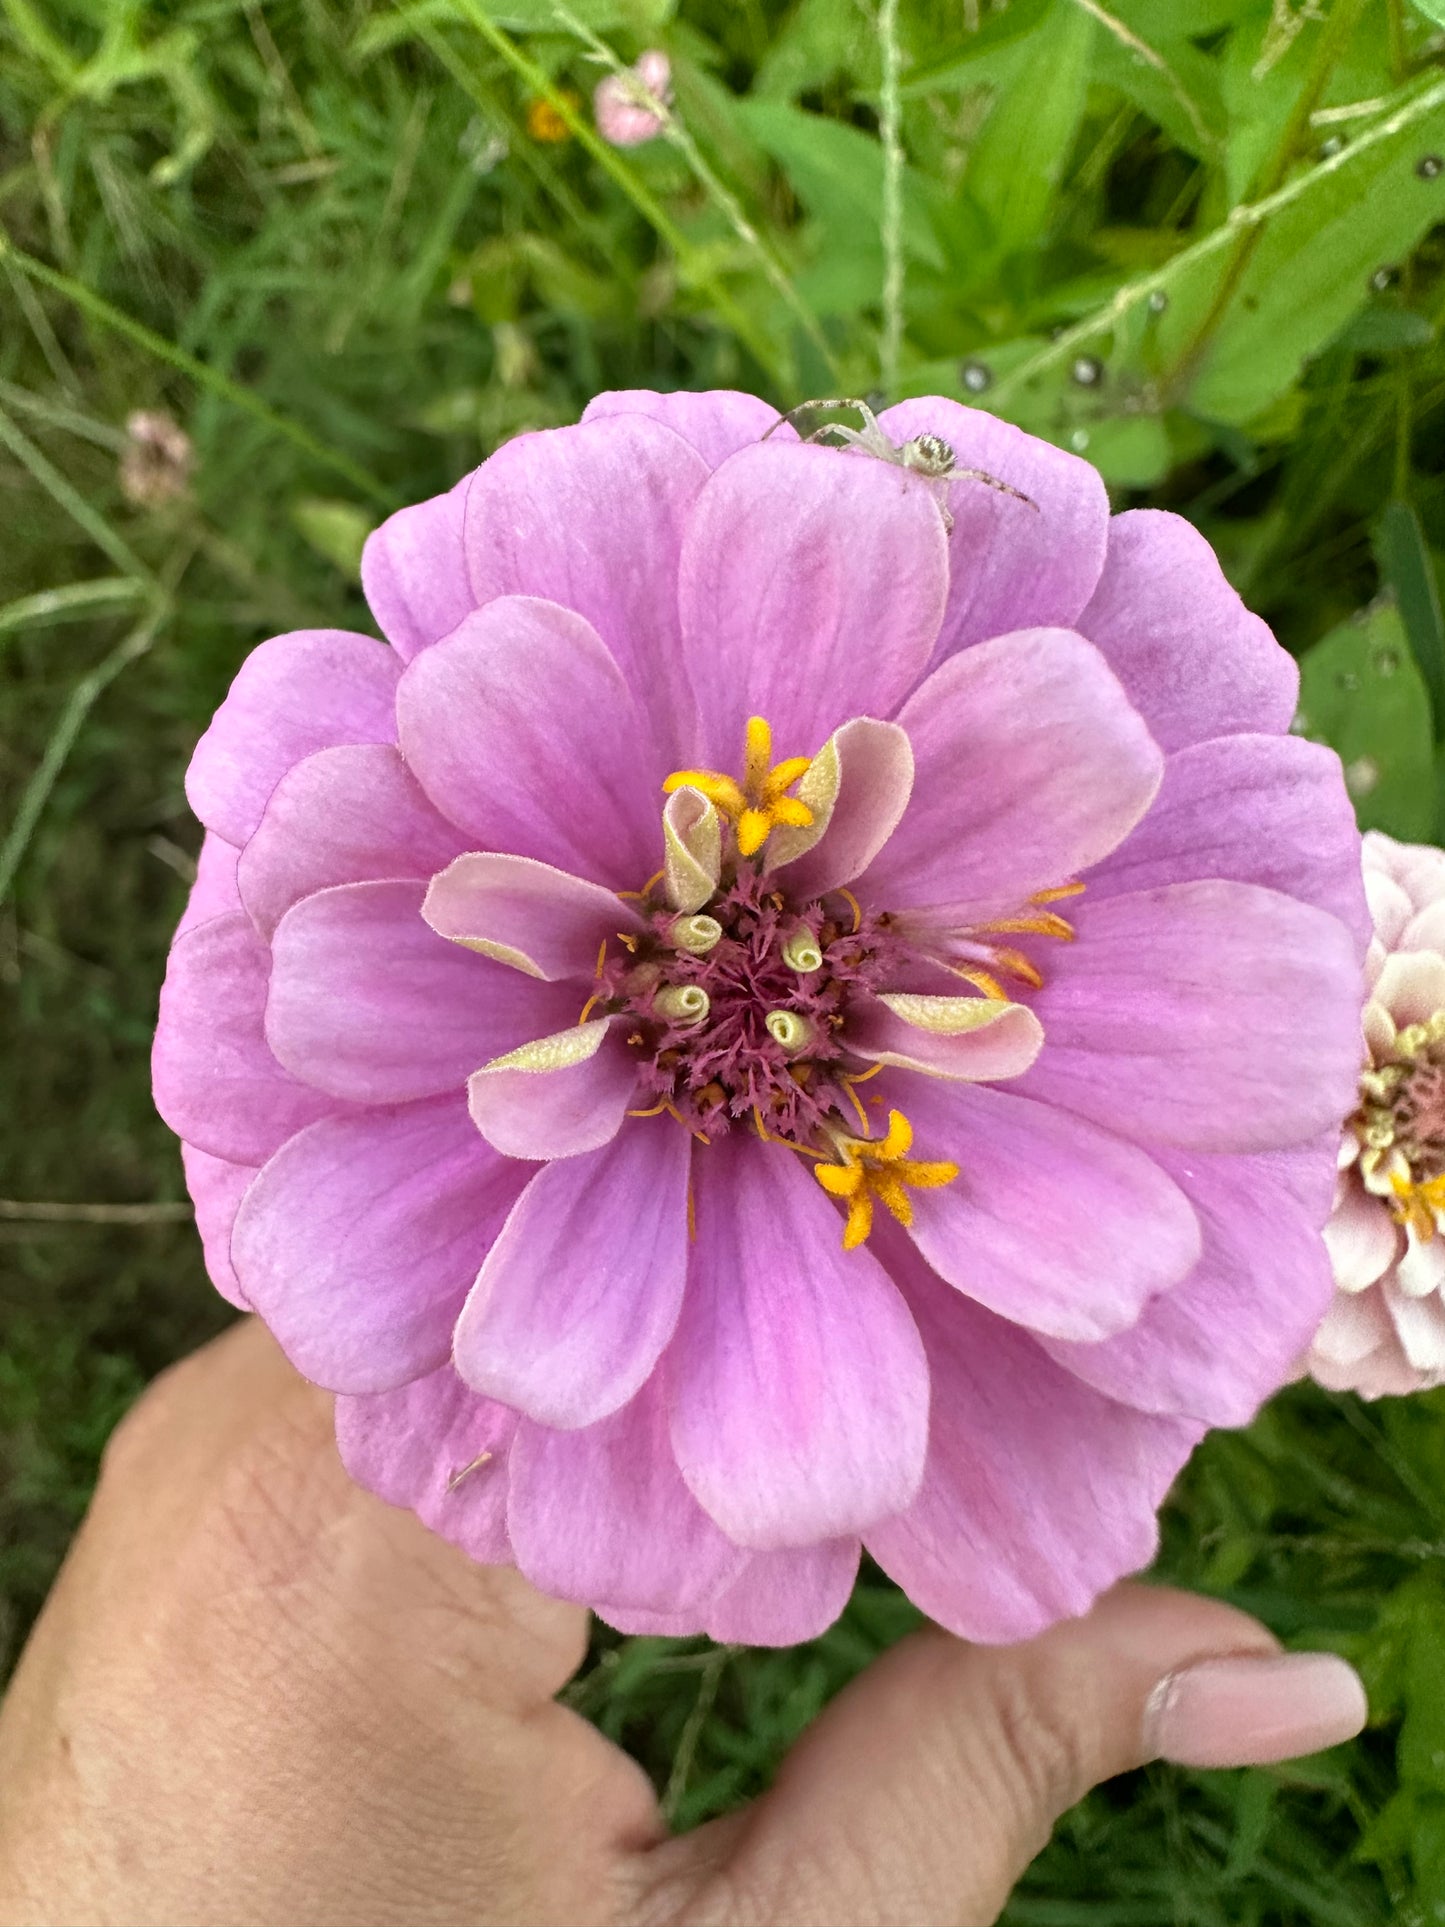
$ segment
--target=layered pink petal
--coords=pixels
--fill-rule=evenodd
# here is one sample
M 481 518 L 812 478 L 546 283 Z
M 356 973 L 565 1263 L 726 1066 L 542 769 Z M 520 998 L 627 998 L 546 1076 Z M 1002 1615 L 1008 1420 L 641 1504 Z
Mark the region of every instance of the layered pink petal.
M 796 432 L 787 424 L 779 425 L 778 411 L 751 394 L 729 390 L 656 392 L 645 390 L 617 390 L 593 397 L 582 414 L 582 422 L 588 423 L 620 415 L 642 415 L 662 423 L 688 441 L 712 470 L 739 450 L 759 441 L 773 428 L 772 440 L 796 440 Z
M 348 743 L 395 743 L 394 702 L 401 663 L 393 651 L 371 638 L 331 629 L 292 632 L 264 642 L 245 660 L 194 753 L 185 781 L 189 804 L 205 826 L 240 848 L 256 830 L 273 789 L 291 765 L 321 749 Z
M 254 1166 L 236 1164 L 212 1156 L 183 1141 L 181 1150 L 187 1188 L 192 1200 L 207 1273 L 220 1295 L 239 1309 L 248 1309 L 231 1260 L 230 1245 L 232 1228 L 239 1205 L 257 1172 Z
M 314 1088 L 367 1104 L 397 1103 L 462 1088 L 471 1072 L 513 1046 L 574 1016 L 575 995 L 450 944 L 422 921 L 423 882 L 395 880 L 342 885 L 310 896 L 290 909 L 276 928 L 265 1031 L 277 1059 Z
M 920 1474 L 927 1425 L 928 1377 L 917 1335 L 892 1282 L 869 1250 L 842 1251 L 838 1214 L 800 1159 L 736 1134 L 695 1160 L 696 1236 L 682 1316 L 665 1364 L 672 1409 L 671 1437 L 684 1478 L 705 1509 L 735 1542 L 765 1551 L 850 1534 L 909 1503 Z
M 527 1167 L 500 1157 L 478 1137 L 458 1096 L 323 1121 L 292 1139 L 268 1163 L 246 1194 L 233 1231 L 232 1252 L 242 1290 L 300 1372 L 328 1389 L 350 1393 L 386 1391 L 438 1369 L 448 1357 L 453 1327 L 483 1259 L 529 1175 Z
M 823 832 L 775 830 L 769 842 L 769 867 L 786 867 L 782 878 L 788 891 L 799 899 L 817 897 L 856 878 L 886 844 L 904 814 L 912 788 L 915 766 L 907 734 L 900 726 L 867 718 L 854 718 L 835 733 L 819 761 L 827 761 L 837 788 L 829 806 L 816 817 L 824 823 Z M 798 858 L 791 855 L 794 840 L 801 844 L 810 834 L 817 837 Z M 805 801 L 810 800 L 811 770 L 798 791 Z
M 950 658 L 910 698 L 898 717 L 914 748 L 915 776 L 911 799 L 898 828 L 869 868 L 865 882 L 871 899 L 893 910 L 924 910 L 959 923 L 1021 907 L 1033 892 L 1064 883 L 1114 849 L 1142 818 L 1160 785 L 1164 757 L 1096 648 L 1065 630 L 1035 630 L 993 639 Z
M 1168 758 L 1159 794 L 1142 824 L 1087 877 L 1089 900 L 1196 879 L 1219 878 L 1261 885 L 1313 904 L 1342 920 L 1363 946 L 1371 931 L 1351 805 L 1337 754 L 1323 746 L 1294 736 L 1239 735 L 1217 738 L 1185 749 Z
M 606 1017 L 537 1039 L 475 1071 L 468 1083 L 470 1113 L 477 1129 L 505 1156 L 538 1160 L 572 1157 L 601 1148 L 617 1134 L 635 1097 L 637 1078 L 636 1062 L 612 1023 Z
M 398 878 L 426 879 L 449 863 L 466 846 L 460 832 L 431 806 L 394 746 L 370 743 L 322 750 L 291 767 L 273 791 L 260 824 L 241 857 L 238 874 L 241 897 L 260 933 L 269 939 L 284 913 L 302 898 L 338 884 Z
M 596 628 L 651 722 L 652 748 L 662 750 L 670 765 L 686 761 L 693 733 L 692 704 L 680 655 L 676 593 L 677 572 L 684 520 L 708 473 L 708 465 L 687 440 L 663 423 L 630 413 L 562 429 L 519 436 L 498 450 L 471 479 L 464 530 L 472 594 L 477 605 L 512 594 L 542 597 L 576 611 Z
M 1046 986 L 1033 1001 L 1048 1041 L 1038 1061 L 1016 1088 L 1138 1138 L 1215 1151 L 1267 1150 L 1315 1136 L 1354 1108 L 1360 1055 L 1358 963 L 1351 935 L 1335 917 L 1276 892 L 1248 884 L 1203 881 L 1071 906 L 1079 941 L 1052 954 Z
M 1045 1037 L 1035 1015 L 1023 1005 L 996 1003 L 985 999 L 921 996 L 904 993 L 870 998 L 848 1019 L 847 1042 L 850 1050 L 873 1061 L 949 1079 L 979 1082 L 1013 1078 L 1023 1073 L 1037 1058 Z M 985 1019 L 981 1028 L 968 1028 L 959 1020 L 965 1011 L 971 1019 Z
M 1003 1317 L 1049 1336 L 1095 1340 L 1129 1328 L 1152 1297 L 1178 1283 L 1199 1260 L 1200 1230 L 1187 1198 L 1164 1170 L 1135 1145 L 1053 1107 L 992 1089 L 914 1077 L 898 1098 L 914 1128 L 914 1157 L 957 1162 L 961 1175 L 946 1187 L 913 1192 L 912 1238 L 933 1269 L 961 1292 Z
M 240 911 L 205 921 L 172 943 L 152 1054 L 153 1097 L 162 1118 L 183 1140 L 214 1157 L 258 1167 L 288 1138 L 317 1119 L 344 1107 L 296 1078 L 277 1062 L 265 1040 L 264 1021 L 271 957 L 246 916 Z
M 459 1375 L 473 1389 L 502 1401 L 544 1425 L 572 1429 L 592 1425 L 627 1403 L 647 1379 L 676 1325 L 687 1271 L 690 1137 L 667 1119 L 622 1130 L 601 1150 L 548 1164 L 533 1176 L 487 1255 L 456 1326 L 452 1356 Z
M 430 882 L 422 911 L 426 921 L 439 935 L 544 981 L 591 980 L 596 976 L 599 946 L 615 939 L 621 929 L 630 932 L 643 928 L 640 918 L 609 889 L 528 858 L 482 852 L 464 854 Z
M 1072 626 L 1095 590 L 1104 562 L 1109 522 L 1109 500 L 1097 471 L 1086 462 L 987 413 L 936 397 L 904 401 L 880 415 L 880 425 L 896 444 L 925 433 L 940 434 L 954 450 L 958 467 L 978 469 L 1030 497 L 1033 507 L 967 477 L 950 484 L 947 499 L 954 524 L 949 539 L 951 577 L 948 604 L 938 640 L 937 660 L 987 638 L 1035 626 Z
M 242 905 L 237 883 L 238 849 L 208 830 L 203 837 L 197 860 L 196 875 L 175 934 L 176 939 L 199 924 L 215 917 L 240 910 Z
M 1112 519 L 1102 579 L 1075 626 L 1099 646 L 1163 748 L 1170 752 L 1213 737 L 1245 733 L 1281 734 L 1289 729 L 1297 699 L 1298 669 L 1262 620 L 1249 611 L 1228 582 L 1209 543 L 1183 518 L 1160 510 L 1131 510 Z
M 1155 1151 L 1156 1160 L 1172 1175 L 1195 1209 L 1204 1238 L 1200 1262 L 1181 1282 L 1152 1301 L 1132 1329 L 1098 1344 L 1047 1343 L 1056 1361 L 1106 1395 L 1146 1411 L 1177 1415 L 1215 1425 L 1238 1426 L 1250 1423 L 1263 1400 L 1287 1381 L 1331 1300 L 1331 1276 L 1315 1213 L 1306 1211 L 1272 1175 L 1269 1157 L 1213 1157 Z
M 463 535 L 466 499 L 472 478 L 469 474 L 446 493 L 395 512 L 366 539 L 361 558 L 361 581 L 368 603 L 384 634 L 404 663 L 453 630 L 474 605 L 467 572 Z
M 927 1466 L 917 1499 L 902 1515 L 876 1526 L 865 1535 L 867 1550 L 923 1610 L 956 1635 L 990 1643 L 1028 1639 L 1059 1619 L 1082 1614 L 1115 1580 L 1148 1564 L 1157 1544 L 1156 1510 L 1203 1428 L 1136 1412 L 1108 1401 L 1053 1364 L 1025 1334 L 980 1308 L 955 1299 L 890 1235 L 889 1264 L 899 1278 L 924 1337 L 935 1387 Z
M 672 1615 L 688 1613 L 725 1586 L 747 1557 L 720 1532 L 684 1485 L 669 1448 L 666 1416 L 658 1383 L 652 1380 L 623 1410 L 581 1431 L 554 1431 L 523 1421 L 512 1454 L 509 1528 L 519 1567 L 541 1590 L 588 1604 L 604 1598 L 620 1608 Z
M 592 625 L 571 610 L 536 598 L 501 597 L 467 617 L 453 635 L 422 654 L 407 670 L 397 696 L 401 751 L 433 804 L 464 831 L 473 849 L 514 852 L 619 888 L 637 888 L 657 866 L 663 761 L 648 749 L 640 713 L 616 663 Z
M 446 1366 L 389 1392 L 337 1398 L 335 1418 L 338 1449 L 347 1471 L 355 1481 L 390 1504 L 410 1508 L 431 1529 L 481 1563 L 508 1563 L 512 1556 L 506 1530 L 507 1455 L 518 1420 L 508 1409 L 474 1394 Z
M 680 562 L 679 595 L 684 653 L 700 714 L 699 761 L 726 771 L 738 766 L 750 714 L 769 720 L 778 757 L 812 754 L 850 717 L 891 715 L 923 670 L 938 632 L 947 588 L 947 554 L 938 507 L 924 482 L 883 461 L 826 447 L 771 443 L 739 452 L 718 469 L 702 491 L 688 521 Z
M 1361 1292 L 1376 1282 L 1397 1262 L 1404 1248 L 1404 1236 L 1386 1201 L 1369 1194 L 1356 1180 L 1345 1183 L 1343 1196 L 1324 1228 L 1323 1239 L 1336 1280 L 1344 1291 Z
M 702 1632 L 718 1643 L 758 1646 L 792 1646 L 818 1637 L 834 1623 L 847 1604 L 857 1575 L 860 1547 L 855 1539 L 834 1539 L 812 1547 L 748 1555 L 736 1575 L 719 1592 L 686 1613 L 650 1613 L 611 1604 L 593 1605 L 597 1615 L 621 1632 L 664 1637 L 690 1636 Z

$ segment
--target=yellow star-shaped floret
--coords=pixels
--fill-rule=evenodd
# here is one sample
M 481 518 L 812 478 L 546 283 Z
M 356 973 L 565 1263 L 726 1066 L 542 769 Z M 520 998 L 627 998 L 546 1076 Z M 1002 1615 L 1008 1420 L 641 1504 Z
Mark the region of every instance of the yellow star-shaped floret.
M 914 1130 L 903 1112 L 891 1109 L 886 1134 L 879 1140 L 848 1138 L 839 1140 L 840 1163 L 820 1163 L 814 1166 L 814 1176 L 829 1194 L 847 1202 L 848 1211 L 843 1240 L 844 1249 L 855 1249 L 867 1239 L 872 1229 L 876 1198 L 903 1227 L 911 1225 L 914 1212 L 908 1189 L 940 1188 L 956 1180 L 960 1167 L 951 1161 L 920 1161 L 909 1158 Z
M 669 774 L 662 787 L 669 794 L 685 786 L 699 790 L 733 825 L 739 854 L 748 858 L 760 852 L 774 827 L 810 827 L 814 820 L 810 806 L 786 793 L 811 767 L 811 757 L 791 757 L 773 765 L 771 728 L 764 718 L 755 716 L 747 722 L 744 777 L 741 783 L 725 773 L 703 769 L 682 769 Z

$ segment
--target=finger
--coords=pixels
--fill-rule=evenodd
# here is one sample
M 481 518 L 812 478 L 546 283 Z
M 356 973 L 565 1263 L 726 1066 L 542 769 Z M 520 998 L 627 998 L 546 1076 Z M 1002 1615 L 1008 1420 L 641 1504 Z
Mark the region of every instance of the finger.
M 26 1900 L 13 1918 L 325 1923 L 455 1920 L 459 1906 L 491 1921 L 588 1921 L 613 1918 L 628 1855 L 660 1836 L 655 1799 L 636 1765 L 550 1697 L 582 1658 L 586 1615 L 535 1593 L 512 1569 L 480 1568 L 404 1512 L 385 1506 L 345 1478 L 330 1435 L 330 1399 L 300 1380 L 253 1322 L 236 1329 L 159 1382 L 113 1442 L 94 1504 L 0 1713 L 0 1920 L 11 1881 Z
M 886 1655 L 836 1700 L 790 1755 L 774 1790 L 751 1813 L 659 1850 L 654 1865 L 671 1882 L 697 1876 L 695 1917 L 786 1919 L 791 1927 L 936 1923 L 981 1927 L 995 1920 L 1018 1876 L 1044 1843 L 1057 1817 L 1099 1781 L 1160 1756 L 1190 1765 L 1243 1765 L 1290 1758 L 1351 1737 L 1365 1722 L 1364 1692 L 1349 1666 L 1330 1655 L 1284 1655 L 1266 1629 L 1225 1605 L 1176 1592 L 1130 1584 L 1114 1591 L 1090 1614 L 1018 1647 L 969 1647 L 934 1629 L 915 1635 Z

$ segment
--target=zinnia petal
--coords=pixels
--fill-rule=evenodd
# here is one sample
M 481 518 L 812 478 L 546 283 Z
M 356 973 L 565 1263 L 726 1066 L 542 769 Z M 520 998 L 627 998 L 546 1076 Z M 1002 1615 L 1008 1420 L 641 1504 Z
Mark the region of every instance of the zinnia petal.
M 179 1137 L 213 1157 L 258 1167 L 290 1136 L 321 1117 L 342 1108 L 335 1099 L 298 1080 L 278 1063 L 266 1041 L 263 1021 L 272 959 L 245 914 L 239 911 L 201 923 L 172 944 L 152 1055 L 153 1097 L 160 1114 Z
M 186 797 L 203 824 L 239 848 L 255 833 L 272 791 L 291 765 L 323 748 L 350 743 L 395 743 L 394 701 L 401 663 L 392 650 L 371 638 L 331 629 L 288 633 L 263 643 L 246 659 L 196 749 L 186 776 Z
M 425 884 L 401 880 L 342 885 L 307 897 L 285 914 L 272 939 L 273 970 L 266 1010 L 266 1034 L 278 1061 L 318 1090 L 366 1104 L 398 1103 L 460 1089 L 474 1070 L 523 1040 L 574 1016 L 575 993 L 550 986 L 445 941 L 421 919 Z
M 433 804 L 466 834 L 472 848 L 529 857 L 619 888 L 636 888 L 656 866 L 658 790 L 667 767 L 644 749 L 642 717 L 615 662 L 593 627 L 572 611 L 533 597 L 503 597 L 469 616 L 449 638 L 424 652 L 407 670 L 397 694 L 401 752 Z
M 1095 1340 L 1131 1327 L 1151 1297 L 1179 1282 L 1199 1260 L 1200 1230 L 1188 1201 L 1174 1181 L 1139 1148 L 1068 1113 L 1005 1091 L 914 1077 L 902 1099 L 919 1145 L 961 1167 L 958 1179 L 946 1187 L 913 1193 L 912 1238 L 933 1269 L 964 1294 L 1005 1318 L 1051 1336 Z
M 512 1552 L 506 1529 L 509 1447 L 518 1423 L 515 1413 L 473 1393 L 448 1365 L 385 1393 L 337 1397 L 335 1419 L 338 1450 L 350 1477 L 392 1505 L 408 1507 L 431 1529 L 481 1563 L 511 1562 Z
M 755 1549 L 769 1550 L 852 1533 L 907 1504 L 920 1474 L 927 1422 L 928 1384 L 921 1346 L 897 1290 L 869 1250 L 842 1251 L 837 1213 L 798 1159 L 740 1136 L 702 1151 L 695 1168 L 697 1234 L 682 1317 L 665 1365 L 671 1399 L 673 1445 L 687 1485 L 731 1539 Z
M 924 1482 L 910 1508 L 866 1533 L 866 1549 L 924 1611 L 962 1638 L 1006 1643 L 1031 1638 L 1056 1620 L 1081 1614 L 1117 1579 L 1148 1564 L 1158 1543 L 1154 1514 L 1203 1429 L 1177 1420 L 1150 1417 L 1109 1402 L 1050 1361 L 1027 1335 L 979 1307 L 955 1301 L 916 1259 L 889 1254 L 924 1337 L 936 1390 Z
M 1108 497 L 1098 472 L 1083 460 L 994 416 L 943 398 L 902 401 L 878 417 L 884 433 L 898 445 L 920 434 L 938 434 L 952 447 L 958 467 L 980 470 L 1030 498 L 1034 507 L 966 477 L 948 486 L 950 577 L 948 602 L 938 639 L 935 661 L 993 636 L 1033 627 L 1072 626 L 1094 592 L 1103 566 L 1110 523 Z
M 1139 823 L 1160 785 L 1164 758 L 1097 649 L 1066 631 L 1037 630 L 987 641 L 947 660 L 911 697 L 898 717 L 912 744 L 915 767 L 913 794 L 898 828 L 867 871 L 865 889 L 892 909 L 921 909 L 959 923 L 1021 907 L 1033 892 L 1065 883 L 1113 849 Z
M 687 1271 L 690 1138 L 669 1123 L 623 1130 L 600 1150 L 547 1165 L 533 1176 L 489 1251 L 458 1321 L 452 1350 L 456 1370 L 467 1384 L 548 1426 L 572 1429 L 593 1424 L 626 1404 L 646 1380 L 676 1326 Z
M 1157 510 L 1131 510 L 1110 523 L 1108 551 L 1100 584 L 1075 626 L 1098 645 L 1163 748 L 1170 752 L 1213 737 L 1245 733 L 1281 734 L 1288 730 L 1297 701 L 1298 669 L 1262 620 L 1250 612 L 1227 580 L 1208 541 L 1182 517 Z
M 254 1166 L 236 1164 L 207 1154 L 193 1145 L 182 1142 L 181 1150 L 187 1188 L 193 1202 L 207 1273 L 221 1296 L 241 1310 L 249 1308 L 237 1280 L 230 1253 L 231 1233 L 238 1207 L 257 1171 Z
M 616 1135 L 637 1092 L 637 1067 L 610 1020 L 601 1018 L 541 1037 L 495 1059 L 473 1073 L 468 1084 L 470 1112 L 475 1125 L 495 1148 L 512 1157 L 539 1160 L 571 1157 L 599 1149 Z
M 478 1137 L 458 1096 L 321 1122 L 291 1140 L 265 1167 L 246 1195 L 236 1222 L 231 1246 L 241 1288 L 300 1372 L 331 1390 L 352 1393 L 386 1391 L 439 1368 L 448 1356 L 453 1328 L 478 1269 L 529 1175 L 526 1167 L 500 1157 Z
M 691 1610 L 727 1583 L 747 1557 L 720 1532 L 685 1486 L 668 1447 L 667 1422 L 660 1386 L 653 1380 L 621 1411 L 581 1431 L 551 1431 L 526 1421 L 520 1426 L 513 1454 L 509 1524 L 519 1566 L 532 1582 L 550 1593 L 588 1603 L 605 1597 L 619 1607 L 674 1614 Z
M 1353 1109 L 1358 1068 L 1359 966 L 1350 934 L 1337 919 L 1282 894 L 1246 884 L 1203 880 L 1070 907 L 1079 940 L 1052 955 L 1047 984 L 1033 1002 L 1048 1039 L 1045 1051 L 1017 1088 L 1025 1094 L 1072 1109 L 1128 1136 L 1203 1150 L 1268 1150 L 1311 1137 Z
M 501 447 L 474 475 L 467 501 L 465 535 L 472 592 L 477 606 L 513 593 L 546 598 L 576 612 L 596 629 L 650 720 L 654 748 L 671 768 L 687 760 L 694 731 L 692 704 L 680 655 L 676 592 L 678 560 L 685 517 L 708 475 L 708 466 L 686 439 L 663 423 L 632 412 L 553 431 L 521 435 Z
M 753 713 L 767 717 L 779 755 L 812 755 L 840 725 L 855 716 L 889 717 L 922 672 L 937 634 L 947 588 L 946 546 L 938 507 L 926 484 L 879 460 L 821 447 L 771 443 L 733 455 L 703 487 L 688 521 L 680 563 L 679 592 L 683 647 L 701 718 L 698 757 L 706 766 L 732 767 Z
M 544 981 L 591 980 L 597 972 L 598 949 L 622 929 L 631 932 L 643 927 L 635 911 L 606 888 L 529 858 L 480 852 L 464 854 L 430 882 L 422 912 L 431 929 L 453 942 Z
M 292 766 L 273 790 L 260 824 L 241 857 L 237 878 L 245 906 L 263 937 L 270 938 L 285 912 L 307 895 L 339 884 L 398 878 L 427 879 L 466 847 L 459 832 L 431 806 L 394 746 L 373 744 L 343 746 L 320 751 Z
M 373 616 L 404 663 L 452 631 L 475 605 L 467 573 L 463 535 L 466 501 L 472 478 L 469 474 L 446 493 L 396 512 L 368 536 L 361 557 L 361 583 Z
M 620 415 L 641 415 L 662 423 L 690 443 L 712 470 L 737 451 L 760 441 L 772 429 L 772 440 L 796 440 L 796 432 L 786 424 L 779 425 L 778 411 L 751 394 L 730 390 L 656 392 L 645 390 L 615 390 L 598 395 L 589 402 L 581 418 L 584 424 Z
M 1354 816 L 1337 754 L 1323 746 L 1294 736 L 1238 735 L 1202 742 L 1167 758 L 1160 792 L 1145 818 L 1123 844 L 1092 870 L 1087 879 L 1089 901 L 1195 879 L 1219 878 L 1264 886 L 1313 904 L 1340 919 L 1363 946 L 1371 926 L 1353 831 Z

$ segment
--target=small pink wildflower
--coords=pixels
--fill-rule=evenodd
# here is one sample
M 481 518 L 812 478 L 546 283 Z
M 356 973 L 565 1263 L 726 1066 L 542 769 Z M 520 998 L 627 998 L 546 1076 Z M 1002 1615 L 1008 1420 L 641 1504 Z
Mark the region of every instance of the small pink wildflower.
M 595 121 L 599 132 L 609 143 L 621 147 L 639 146 L 656 137 L 665 125 L 665 110 L 672 100 L 670 59 L 660 48 L 643 52 L 629 72 L 608 74 L 597 84 L 593 100 Z
M 362 578 L 386 642 L 326 630 L 274 638 L 247 660 L 192 761 L 187 791 L 209 834 L 165 983 L 154 1061 L 157 1104 L 180 1136 L 212 1278 L 265 1319 L 300 1370 L 337 1393 L 340 1450 L 355 1477 L 486 1561 L 503 1561 L 624 1628 L 777 1644 L 817 1634 L 846 1601 L 862 1546 L 940 1622 L 975 1639 L 1017 1639 L 1074 1612 L 1153 1553 L 1156 1505 L 1207 1424 L 1242 1422 L 1289 1373 L 1329 1299 L 1323 1243 L 1339 1119 L 1355 1100 L 1363 910 L 1358 837 L 1334 756 L 1289 734 L 1297 673 L 1188 523 L 1164 513 L 1111 514 L 1099 475 L 1071 455 L 950 400 L 909 401 L 879 417 L 893 446 L 942 437 L 961 472 L 943 481 L 860 450 L 806 445 L 745 394 L 603 395 L 578 426 L 518 437 L 448 494 L 396 515 L 369 540 Z
M 1366 962 L 1365 1067 L 1360 1080 L 1359 1104 L 1343 1130 L 1335 1208 L 1325 1231 L 1337 1287 L 1336 1297 L 1308 1355 L 1308 1369 L 1322 1385 L 1374 1397 L 1445 1384 L 1445 1002 L 1445 852 L 1432 847 L 1404 845 L 1375 831 L 1364 838 L 1365 885 L 1375 927 Z

